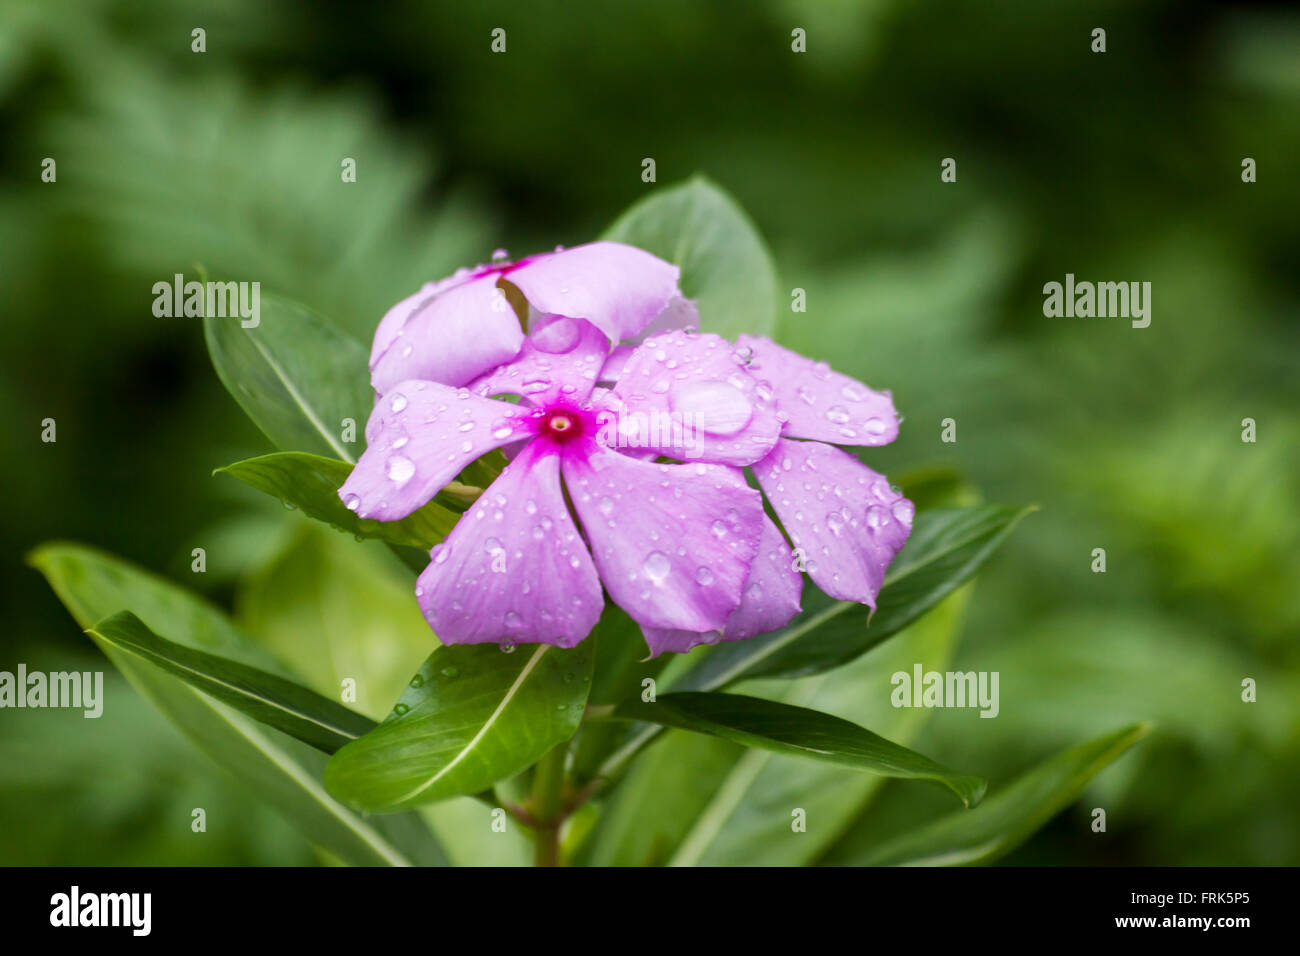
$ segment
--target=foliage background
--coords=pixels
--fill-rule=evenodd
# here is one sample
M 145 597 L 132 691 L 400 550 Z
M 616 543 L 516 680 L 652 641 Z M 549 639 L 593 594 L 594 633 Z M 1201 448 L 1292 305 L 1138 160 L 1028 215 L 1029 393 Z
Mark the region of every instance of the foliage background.
M 507 247 L 517 253 L 588 240 L 644 192 L 640 160 L 654 156 L 662 185 L 703 171 L 735 195 L 773 247 L 784 288 L 807 289 L 807 314 L 782 313 L 780 339 L 894 394 L 907 419 L 900 441 L 870 460 L 888 473 L 929 463 L 957 468 L 992 501 L 1041 503 L 975 586 L 955 667 L 1001 672 L 1001 716 L 936 711 L 924 724 L 916 749 L 999 782 L 1063 746 L 1148 717 L 1159 729 L 1008 862 L 1088 864 L 1300 864 L 1300 548 L 1300 422 L 1297 417 L 1300 208 L 1300 17 L 1261 6 L 1171 2 L 960 3 L 950 0 L 597 3 L 294 3 L 287 0 L 4 0 L 0 5 L 0 339 L 5 497 L 0 669 L 101 668 L 95 652 L 22 555 L 54 536 L 88 541 L 203 590 L 283 638 L 296 621 L 307 643 L 363 626 L 408 628 L 410 611 L 379 561 L 361 577 L 379 617 L 350 622 L 333 602 L 355 569 L 336 554 L 343 542 L 210 470 L 269 448 L 211 373 L 196 320 L 153 318 L 151 284 L 201 264 L 213 274 L 258 280 L 368 335 L 384 308 L 423 282 Z M 315 861 L 313 850 L 169 728 L 109 670 L 106 718 L 57 711 L 0 713 L 0 863 L 286 863 Z M 1043 318 L 1041 285 L 1064 277 L 1153 282 L 1153 324 Z M 907 820 L 947 808 L 942 794 L 892 780 L 826 860 L 839 863 Z M 199 838 L 188 831 L 192 806 L 226 822 Z M 1088 808 L 1106 806 L 1110 831 L 1090 833 Z M 359 182 L 339 184 L 340 157 L 357 158 Z M 492 56 L 488 33 L 506 27 L 510 52 Z M 1107 28 L 1109 53 L 1088 52 L 1092 27 Z M 958 183 L 940 184 L 939 161 L 957 157 Z M 1108 549 L 1108 574 L 1088 572 L 1093 547 Z M 791 27 L 808 30 L 808 54 L 790 53 Z M 209 573 L 188 572 L 194 546 L 207 548 Z M 1244 676 L 1258 680 L 1260 703 L 1239 702 Z M 58 184 L 38 180 L 43 157 L 58 159 Z M 39 442 L 42 418 L 58 420 L 58 444 Z M 943 417 L 958 420 L 958 443 L 939 443 Z M 1243 156 L 1258 160 L 1259 183 L 1240 182 Z M 192 27 L 207 29 L 207 54 L 189 52 Z M 1258 421 L 1258 444 L 1240 442 L 1240 420 Z M 294 572 L 305 555 L 319 574 Z

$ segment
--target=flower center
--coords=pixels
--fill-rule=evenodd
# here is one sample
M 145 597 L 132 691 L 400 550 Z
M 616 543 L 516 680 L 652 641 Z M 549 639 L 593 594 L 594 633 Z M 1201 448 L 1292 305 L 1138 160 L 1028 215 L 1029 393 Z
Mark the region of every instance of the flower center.
M 542 426 L 542 433 L 559 442 L 567 442 L 574 439 L 583 432 L 583 417 L 578 411 L 572 408 L 553 408 L 543 413 Z

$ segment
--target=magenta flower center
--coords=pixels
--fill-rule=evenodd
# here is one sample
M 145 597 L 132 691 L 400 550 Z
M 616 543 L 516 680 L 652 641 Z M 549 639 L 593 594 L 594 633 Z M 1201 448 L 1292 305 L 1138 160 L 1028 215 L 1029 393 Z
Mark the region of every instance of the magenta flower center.
M 553 407 L 543 411 L 541 415 L 541 433 L 557 442 L 566 443 L 576 438 L 584 432 L 583 414 L 577 409 L 564 407 Z

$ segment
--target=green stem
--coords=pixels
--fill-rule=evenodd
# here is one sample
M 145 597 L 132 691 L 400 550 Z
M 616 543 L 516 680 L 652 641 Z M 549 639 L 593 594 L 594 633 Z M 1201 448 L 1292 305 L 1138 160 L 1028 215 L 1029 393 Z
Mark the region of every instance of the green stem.
M 557 866 L 559 862 L 559 829 L 563 819 L 563 801 L 565 781 L 565 764 L 569 747 L 566 743 L 557 746 L 539 761 L 535 769 L 531 806 L 531 814 L 536 821 L 534 829 L 534 863 L 538 866 Z

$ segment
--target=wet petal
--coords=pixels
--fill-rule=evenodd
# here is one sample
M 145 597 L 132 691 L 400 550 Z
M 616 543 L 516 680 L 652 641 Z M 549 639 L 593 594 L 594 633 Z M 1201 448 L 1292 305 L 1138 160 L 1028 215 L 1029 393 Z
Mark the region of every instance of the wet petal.
M 617 433 L 620 444 L 629 448 L 646 448 L 674 458 L 743 465 L 759 460 L 772 450 L 782 427 L 772 405 L 759 394 L 756 381 L 745 372 L 735 357 L 733 347 L 719 336 L 678 331 L 649 338 L 633 352 L 611 394 L 621 402 Z
M 676 465 L 641 462 L 590 442 L 566 447 L 563 468 L 565 481 L 605 586 L 614 601 L 644 626 L 703 632 L 722 628 L 738 603 L 761 537 L 762 499 L 736 469 L 704 464 Z
M 489 272 L 454 286 L 415 304 L 406 320 L 382 353 L 371 362 L 372 384 L 381 396 L 401 380 L 416 379 L 454 386 L 464 385 L 485 372 L 511 359 L 519 352 L 524 340 L 523 331 L 503 292 L 496 287 L 497 273 Z
M 338 493 L 346 506 L 366 519 L 391 520 L 401 519 L 427 502 L 471 461 L 496 448 L 532 435 L 535 427 L 528 412 L 510 404 L 473 396 L 468 390 L 422 381 L 403 381 L 378 401 L 365 427 L 368 447 Z
M 680 295 L 674 296 L 657 316 L 636 335 L 626 339 L 627 344 L 634 345 L 642 343 L 645 339 L 661 333 L 684 330 L 698 331 L 700 327 L 700 319 L 697 303 Z
M 377 327 L 373 342 L 370 363 L 372 369 L 399 334 L 408 319 L 415 311 L 437 295 L 471 280 L 481 273 L 481 270 L 461 269 L 451 276 L 435 282 L 425 283 L 419 291 L 403 299 L 390 308 L 385 314 Z
M 874 606 L 887 568 L 909 536 L 915 509 L 913 504 L 891 488 L 887 480 L 842 450 L 826 444 L 782 439 L 768 457 L 753 466 L 753 471 L 815 583 L 830 596 Z
M 854 379 L 831 370 L 827 363 L 814 361 L 780 346 L 768 339 L 741 335 L 737 341 L 737 349 L 749 355 L 748 369 L 752 375 L 774 394 L 779 413 L 787 419 L 785 435 L 845 445 L 883 445 L 893 441 L 898 435 L 898 419 L 890 394 L 873 390 Z
M 591 393 L 609 351 L 609 343 L 603 332 L 587 321 L 560 316 L 540 316 L 517 357 L 470 383 L 469 390 L 483 396 L 502 394 L 520 395 L 536 406 L 545 406 L 560 400 L 576 403 L 583 403 Z
M 534 441 L 509 465 L 461 519 L 446 540 L 431 551 L 431 563 L 420 576 L 415 593 L 433 631 L 446 644 L 495 642 L 544 643 L 570 648 L 585 638 L 597 622 L 603 607 L 603 595 L 595 566 L 565 504 L 559 477 L 560 455 Z
M 617 382 L 623 373 L 627 364 L 635 350 L 635 346 L 625 345 L 619 345 L 613 348 L 599 374 L 599 382 Z
M 643 635 L 654 657 L 665 651 L 684 652 L 698 645 L 745 639 L 769 633 L 785 626 L 801 610 L 802 575 L 795 569 L 790 550 L 783 535 L 773 522 L 764 514 L 759 550 L 754 560 L 738 607 L 732 613 L 722 631 L 697 632 L 647 627 L 642 627 Z
M 723 632 L 723 640 L 740 640 L 768 633 L 785 626 L 801 610 L 802 576 L 796 569 L 790 548 L 780 530 L 771 519 L 764 515 L 759 551 L 753 562 L 740 604 L 730 618 Z
M 530 304 L 541 312 L 586 319 L 604 332 L 611 342 L 616 343 L 640 332 L 661 313 L 678 292 L 677 284 L 680 271 L 677 267 L 637 248 L 616 242 L 600 241 L 533 258 L 512 269 L 505 278 L 520 289 Z

